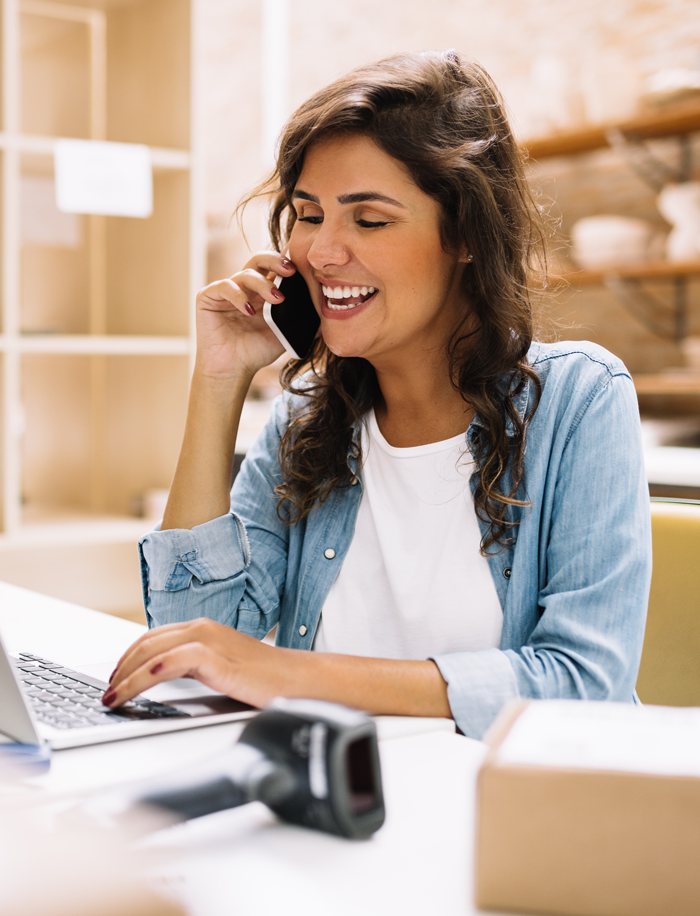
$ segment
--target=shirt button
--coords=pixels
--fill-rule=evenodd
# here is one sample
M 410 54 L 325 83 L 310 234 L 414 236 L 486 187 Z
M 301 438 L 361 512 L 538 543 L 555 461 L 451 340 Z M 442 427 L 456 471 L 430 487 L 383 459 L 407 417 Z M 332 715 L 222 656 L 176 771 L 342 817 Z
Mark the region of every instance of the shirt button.
M 503 575 L 506 579 L 510 579 L 512 570 L 509 566 L 503 570 Z
M 359 482 L 357 477 L 353 477 L 350 482 L 350 485 L 353 486 L 357 485 L 358 483 Z
M 336 554 L 334 549 L 332 548 L 327 548 L 324 552 L 324 554 L 325 558 L 330 560 L 334 558 Z
M 300 636 L 304 637 L 307 633 L 308 631 L 306 626 L 304 625 L 300 625 L 298 633 L 299 632 Z

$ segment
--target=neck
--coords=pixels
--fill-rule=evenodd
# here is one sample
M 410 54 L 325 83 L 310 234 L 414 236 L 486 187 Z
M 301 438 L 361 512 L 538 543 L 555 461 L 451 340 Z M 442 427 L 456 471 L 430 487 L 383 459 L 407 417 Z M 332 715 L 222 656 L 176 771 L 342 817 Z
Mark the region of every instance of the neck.
M 388 369 L 375 368 L 382 397 L 375 406 L 375 413 L 380 431 L 389 444 L 395 447 L 412 447 L 448 439 L 465 432 L 473 416 L 473 411 L 451 384 L 446 360 L 437 368 L 429 358 L 422 363 Z

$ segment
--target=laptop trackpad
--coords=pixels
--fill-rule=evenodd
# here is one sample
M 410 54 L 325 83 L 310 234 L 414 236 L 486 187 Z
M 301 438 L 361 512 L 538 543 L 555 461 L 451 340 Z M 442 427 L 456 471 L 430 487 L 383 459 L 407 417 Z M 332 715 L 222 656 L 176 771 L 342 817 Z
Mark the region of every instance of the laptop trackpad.
M 186 715 L 194 717 L 228 714 L 252 710 L 256 708 L 249 705 L 230 698 L 224 695 L 217 694 L 205 696 L 163 701 L 166 705 L 174 708 Z

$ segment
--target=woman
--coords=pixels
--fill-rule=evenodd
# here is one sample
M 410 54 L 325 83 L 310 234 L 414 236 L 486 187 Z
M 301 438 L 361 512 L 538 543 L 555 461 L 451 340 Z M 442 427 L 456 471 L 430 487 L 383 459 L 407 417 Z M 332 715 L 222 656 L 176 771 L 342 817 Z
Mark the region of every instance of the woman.
M 480 738 L 505 702 L 516 697 L 571 697 L 632 701 L 642 642 L 650 569 L 649 516 L 634 388 L 624 365 L 594 344 L 534 344 L 528 281 L 539 230 L 518 154 L 493 82 L 478 66 L 448 52 L 405 55 L 357 69 L 311 98 L 292 117 L 282 137 L 277 168 L 265 192 L 276 191 L 269 225 L 276 252 L 258 252 L 242 271 L 203 290 L 197 298 L 198 348 L 184 442 L 163 524 L 140 543 L 150 631 L 123 656 L 104 703 L 113 707 L 163 679 L 188 676 L 259 707 L 277 695 L 323 698 L 381 714 L 452 716 L 463 733 Z M 280 356 L 281 348 L 262 318 L 263 303 L 282 298 L 270 278 L 301 271 L 321 318 L 320 334 L 308 359 L 292 362 L 282 375 L 286 391 L 228 493 L 240 410 L 254 373 Z M 259 642 L 277 624 L 276 647 Z

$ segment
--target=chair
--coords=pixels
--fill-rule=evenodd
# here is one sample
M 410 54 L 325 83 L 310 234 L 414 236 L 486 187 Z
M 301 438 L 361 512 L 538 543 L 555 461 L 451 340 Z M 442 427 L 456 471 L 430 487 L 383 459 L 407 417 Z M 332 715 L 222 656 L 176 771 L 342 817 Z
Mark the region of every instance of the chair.
M 700 706 L 700 501 L 651 499 L 653 556 L 653 570 L 647 624 L 637 688 L 638 694 L 643 703 L 676 706 Z

